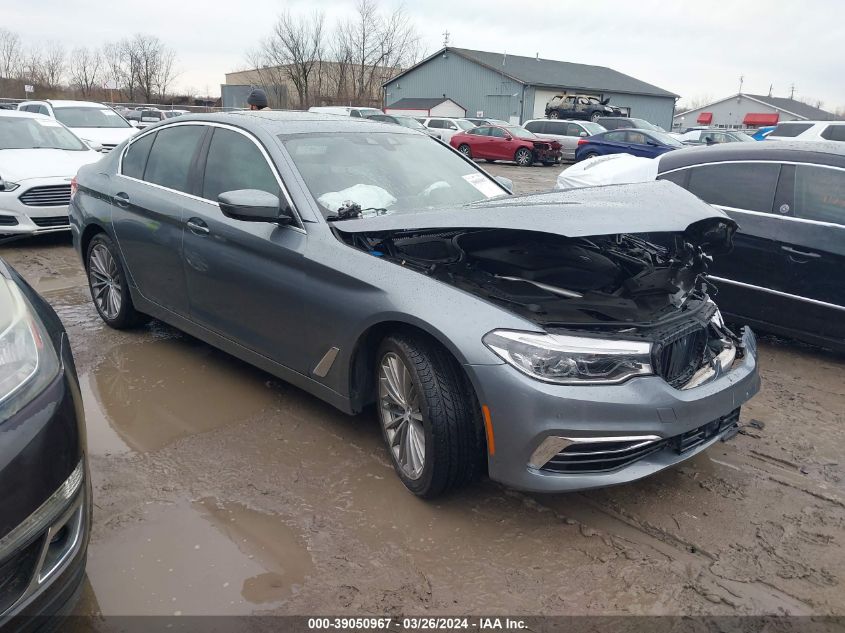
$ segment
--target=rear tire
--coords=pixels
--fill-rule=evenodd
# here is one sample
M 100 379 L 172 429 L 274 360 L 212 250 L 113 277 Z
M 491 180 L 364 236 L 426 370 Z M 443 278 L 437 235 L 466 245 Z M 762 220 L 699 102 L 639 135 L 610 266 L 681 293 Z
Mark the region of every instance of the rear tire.
M 136 310 L 132 301 L 125 272 L 116 245 L 105 233 L 99 233 L 92 238 L 88 246 L 85 262 L 86 271 L 93 303 L 103 321 L 109 326 L 116 329 L 127 329 L 139 326 L 149 321 L 150 317 Z
M 396 472 L 408 490 L 421 498 L 433 498 L 467 483 L 477 477 L 481 469 L 483 454 L 483 443 L 478 415 L 478 404 L 460 367 L 447 352 L 434 343 L 418 337 L 398 333 L 383 340 L 378 350 L 376 367 L 377 407 L 383 436 Z
M 549 113 L 548 118 L 551 119 L 559 119 L 560 117 L 559 111 L 555 110 L 551 110 Z
M 590 121 L 595 122 L 597 122 L 600 117 L 602 116 L 601 113 L 596 111 L 592 113 L 590 117 Z
M 525 167 L 529 167 L 533 164 L 534 160 L 533 153 L 528 149 L 523 147 L 517 150 L 514 156 L 514 161 L 518 166 Z
M 458 151 L 468 158 L 472 159 L 472 154 L 470 146 L 468 144 L 464 143 L 465 144 L 461 144 L 458 148 Z

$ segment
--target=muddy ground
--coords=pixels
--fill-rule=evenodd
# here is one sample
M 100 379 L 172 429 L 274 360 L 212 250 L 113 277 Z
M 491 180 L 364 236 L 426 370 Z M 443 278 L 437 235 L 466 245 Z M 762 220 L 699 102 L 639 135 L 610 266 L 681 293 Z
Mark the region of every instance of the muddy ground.
M 793 342 L 765 337 L 760 344 L 763 392 L 742 410 L 742 434 L 672 469 L 635 484 L 581 494 L 527 495 L 484 481 L 436 503 L 420 501 L 406 492 L 392 471 L 373 412 L 350 418 L 295 388 L 158 322 L 129 333 L 105 328 L 91 304 L 80 265 L 67 236 L 51 236 L 2 247 L 0 253 L 49 299 L 68 329 L 80 373 L 87 420 L 95 505 L 86 587 L 78 614 L 422 614 L 845 614 L 845 484 L 845 357 Z M 496 166 L 491 171 L 513 178 L 518 192 L 550 188 L 558 169 Z

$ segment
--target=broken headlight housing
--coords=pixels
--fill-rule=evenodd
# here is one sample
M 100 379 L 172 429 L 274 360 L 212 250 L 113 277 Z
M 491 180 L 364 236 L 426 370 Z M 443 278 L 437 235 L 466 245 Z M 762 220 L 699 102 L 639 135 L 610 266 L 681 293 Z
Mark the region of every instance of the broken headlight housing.
M 483 337 L 484 344 L 508 363 L 523 373 L 539 380 L 559 384 L 579 385 L 590 384 L 617 384 L 637 375 L 649 375 L 653 373 L 651 362 L 651 342 L 603 339 L 506 330 L 494 330 Z
M 34 312 L 14 282 L 0 276 L 0 421 L 8 419 L 45 389 L 59 373 L 61 365 L 47 333 Z

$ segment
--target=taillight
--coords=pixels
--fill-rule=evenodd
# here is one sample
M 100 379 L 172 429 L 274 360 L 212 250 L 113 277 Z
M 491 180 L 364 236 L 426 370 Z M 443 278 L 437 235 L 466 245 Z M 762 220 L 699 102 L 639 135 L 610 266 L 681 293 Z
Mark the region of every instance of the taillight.
M 71 183 L 70 185 L 71 189 L 71 193 L 70 196 L 72 200 L 75 196 L 78 190 L 78 186 L 77 177 L 75 176 L 71 179 Z
M 590 141 L 586 140 L 588 139 L 582 138 L 578 140 L 577 145 L 580 146 L 588 143 Z

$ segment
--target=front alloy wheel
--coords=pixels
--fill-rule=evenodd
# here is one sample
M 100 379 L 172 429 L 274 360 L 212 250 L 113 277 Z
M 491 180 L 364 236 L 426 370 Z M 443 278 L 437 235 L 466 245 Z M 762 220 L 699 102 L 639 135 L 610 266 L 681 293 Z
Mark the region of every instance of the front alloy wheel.
M 520 148 L 515 155 L 515 161 L 517 165 L 525 167 L 526 166 L 531 166 L 533 163 L 533 155 L 531 151 L 526 148 Z
M 382 357 L 379 372 L 379 397 L 381 417 L 386 439 L 394 460 L 405 476 L 412 480 L 417 480 L 421 476 L 425 462 L 425 433 L 417 390 L 406 365 L 395 353 L 389 352 Z

